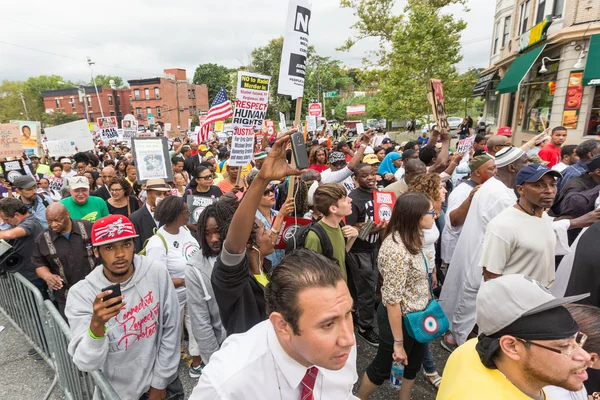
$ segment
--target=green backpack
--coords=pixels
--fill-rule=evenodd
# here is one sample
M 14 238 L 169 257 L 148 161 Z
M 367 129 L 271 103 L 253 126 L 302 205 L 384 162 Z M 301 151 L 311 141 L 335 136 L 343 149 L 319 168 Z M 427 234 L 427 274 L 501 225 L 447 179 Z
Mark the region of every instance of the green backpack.
M 155 232 L 153 236 L 155 235 L 159 237 L 163 243 L 166 253 L 168 253 L 168 246 L 165 239 L 163 235 L 158 232 L 156 232 L 156 228 L 155 227 Z M 143 256 L 147 256 L 147 254 L 146 247 L 149 241 L 152 237 L 152 236 L 146 240 L 143 245 L 143 249 L 138 253 L 138 255 Z

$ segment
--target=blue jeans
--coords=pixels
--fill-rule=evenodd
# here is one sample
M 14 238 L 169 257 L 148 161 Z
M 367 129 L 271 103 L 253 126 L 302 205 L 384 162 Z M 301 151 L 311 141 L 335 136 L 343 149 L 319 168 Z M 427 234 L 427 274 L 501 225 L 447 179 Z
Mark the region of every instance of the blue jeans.
M 428 373 L 432 373 L 436 372 L 435 362 L 434 361 L 431 354 L 430 347 L 430 343 L 425 344 L 425 350 L 424 354 L 423 365 L 422 363 L 425 372 Z

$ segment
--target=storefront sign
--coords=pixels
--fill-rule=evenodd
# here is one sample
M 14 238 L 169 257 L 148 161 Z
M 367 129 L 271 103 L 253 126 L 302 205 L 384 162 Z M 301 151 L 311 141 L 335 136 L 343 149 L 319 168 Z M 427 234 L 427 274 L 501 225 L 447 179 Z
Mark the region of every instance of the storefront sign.
M 485 92 L 490 88 L 492 82 L 497 76 L 497 69 L 487 74 L 480 76 L 474 88 L 472 96 L 475 97 L 481 97 L 485 96 Z
M 551 25 L 552 21 L 552 16 L 546 16 L 542 21 L 520 36 L 518 52 L 520 53 L 532 46 L 546 39 L 547 28 Z
M 356 105 L 352 106 L 348 106 L 346 107 L 347 111 L 347 115 L 352 115 L 365 114 L 366 112 L 366 106 L 364 105 Z
M 570 74 L 568 83 L 562 120 L 562 125 L 569 129 L 577 129 L 579 110 L 581 106 L 583 91 L 582 81 L 583 77 L 583 71 L 572 71 Z

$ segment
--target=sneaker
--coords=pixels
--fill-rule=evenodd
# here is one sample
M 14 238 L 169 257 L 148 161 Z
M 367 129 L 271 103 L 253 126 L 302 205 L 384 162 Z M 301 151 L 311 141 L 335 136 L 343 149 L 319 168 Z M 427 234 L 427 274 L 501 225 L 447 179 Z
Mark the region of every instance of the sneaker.
M 373 329 L 363 330 L 359 328 L 357 331 L 358 335 L 359 335 L 372 346 L 377 347 L 379 346 L 379 336 L 375 333 Z
M 444 336 L 441 342 L 440 343 L 442 348 L 443 348 L 449 352 L 451 353 L 459 346 L 453 341 L 449 340 L 449 339 L 448 335 L 444 335 Z
M 197 367 L 190 366 L 189 371 L 189 376 L 192 378 L 199 378 L 202 374 L 203 369 L 205 365 L 202 363 Z

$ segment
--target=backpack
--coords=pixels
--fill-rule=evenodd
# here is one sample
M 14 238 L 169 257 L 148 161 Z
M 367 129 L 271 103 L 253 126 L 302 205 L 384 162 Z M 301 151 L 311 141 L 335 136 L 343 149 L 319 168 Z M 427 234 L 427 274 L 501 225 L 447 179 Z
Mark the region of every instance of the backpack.
M 166 253 L 168 254 L 168 246 L 165 239 L 163 235 L 156 231 L 154 235 L 158 236 L 161 240 L 165 248 Z M 146 239 L 147 240 L 143 243 L 143 247 L 142 250 L 137 254 L 143 256 L 147 256 L 147 254 L 146 247 L 149 241 L 152 237 L 152 235 L 150 238 Z
M 297 228 L 294 233 L 293 236 L 288 239 L 287 238 L 285 254 L 289 254 L 298 249 L 306 247 L 306 238 L 309 232 L 314 232 L 319 239 L 322 249 L 322 255 L 331 260 L 337 261 L 333 256 L 333 246 L 324 228 L 317 223 L 321 220 L 320 219 L 307 225 Z M 344 227 L 344 223 L 340 220 L 340 227 Z

